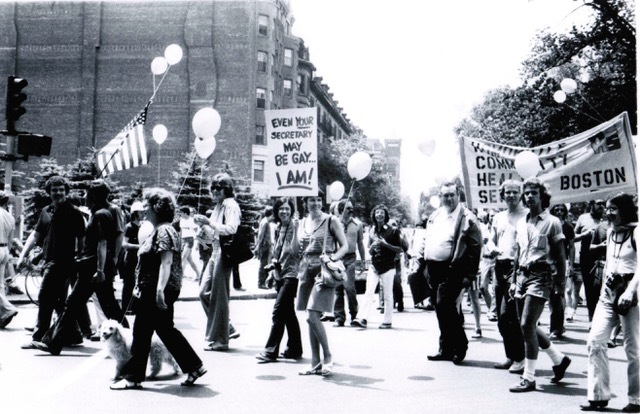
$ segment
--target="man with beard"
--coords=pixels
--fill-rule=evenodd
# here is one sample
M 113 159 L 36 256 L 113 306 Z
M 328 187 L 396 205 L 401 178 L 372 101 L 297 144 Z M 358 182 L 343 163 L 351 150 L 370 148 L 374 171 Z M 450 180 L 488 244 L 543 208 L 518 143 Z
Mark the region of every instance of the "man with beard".
M 44 265 L 42 282 L 38 296 L 39 307 L 38 308 L 37 325 L 33 333 L 31 341 L 22 346 L 23 349 L 35 349 L 34 341 L 41 341 L 50 326 L 53 312 L 56 307 L 60 307 L 65 300 L 69 281 L 76 271 L 75 260 L 77 249 L 83 244 L 85 232 L 85 224 L 83 216 L 79 209 L 70 202 L 68 197 L 70 189 L 68 181 L 60 176 L 53 176 L 46 181 L 45 189 L 51 199 L 51 204 L 43 209 L 35 228 L 28 238 L 18 258 L 18 265 L 22 264 L 30 251 L 37 245 L 42 245 Z M 70 341 L 75 343 L 83 341 L 79 339 Z
M 440 331 L 439 353 L 427 357 L 432 361 L 447 360 L 459 365 L 465 359 L 468 344 L 468 340 L 464 331 L 464 320 L 458 299 L 463 288 L 470 286 L 478 271 L 482 244 L 482 235 L 476 219 L 472 212 L 460 204 L 460 190 L 454 182 L 444 182 L 440 188 L 440 197 L 442 205 L 430 216 L 426 226 L 426 236 L 423 244 L 420 248 L 417 257 L 426 260 L 426 266 L 432 291 L 432 303 L 434 303 Z

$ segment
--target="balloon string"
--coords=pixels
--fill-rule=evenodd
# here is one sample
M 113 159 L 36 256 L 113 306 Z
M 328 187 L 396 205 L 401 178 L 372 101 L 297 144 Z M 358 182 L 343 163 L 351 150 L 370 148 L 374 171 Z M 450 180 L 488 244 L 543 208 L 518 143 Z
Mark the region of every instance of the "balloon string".
M 154 77 L 154 90 L 150 100 L 153 100 L 156 95 L 157 92 L 164 80 L 170 69 L 171 65 L 169 65 L 165 71 L 161 79 L 157 85 L 156 87 L 155 82 L 155 74 Z
M 203 159 L 201 159 L 200 173 L 200 177 L 198 193 L 198 212 L 200 212 L 200 205 L 202 188 L 203 176 L 203 172 L 205 160 Z
M 596 108 L 595 108 L 578 92 L 577 91 L 578 96 L 593 110 L 599 116 L 603 122 L 607 120 L 598 112 Z
M 346 201 L 349 201 L 351 198 L 356 180 L 354 178 L 351 183 L 350 189 L 346 199 Z M 345 209 L 344 207 L 341 216 L 341 221 L 344 221 L 346 210 L 346 202 L 345 205 Z
M 600 123 L 600 122 L 604 121 L 603 120 L 595 118 L 592 116 L 573 107 L 565 102 L 564 104 L 576 112 L 584 115 Z
M 176 198 L 176 202 L 178 200 L 184 187 L 184 186 L 189 175 L 189 172 L 194 164 L 197 154 L 195 152 L 193 158 L 190 163 L 188 171 L 179 190 L 178 194 Z

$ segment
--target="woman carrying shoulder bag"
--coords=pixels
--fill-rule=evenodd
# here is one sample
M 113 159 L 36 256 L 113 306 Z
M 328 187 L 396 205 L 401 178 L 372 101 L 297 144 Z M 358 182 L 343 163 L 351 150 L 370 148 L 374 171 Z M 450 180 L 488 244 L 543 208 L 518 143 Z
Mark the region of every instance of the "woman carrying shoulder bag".
M 587 344 L 588 360 L 587 404 L 580 407 L 584 411 L 603 411 L 611 397 L 610 385 L 610 375 L 607 343 L 613 328 L 620 322 L 623 330 L 625 351 L 627 360 L 628 394 L 629 404 L 622 408 L 622 412 L 640 412 L 640 372 L 639 355 L 640 335 L 639 331 L 640 315 L 638 308 L 638 286 L 640 278 L 637 263 L 637 248 L 635 244 L 640 234 L 637 225 L 638 218 L 637 208 L 631 195 L 622 193 L 611 198 L 606 204 L 606 213 L 612 224 L 607 233 L 606 258 L 603 284 L 592 322 Z

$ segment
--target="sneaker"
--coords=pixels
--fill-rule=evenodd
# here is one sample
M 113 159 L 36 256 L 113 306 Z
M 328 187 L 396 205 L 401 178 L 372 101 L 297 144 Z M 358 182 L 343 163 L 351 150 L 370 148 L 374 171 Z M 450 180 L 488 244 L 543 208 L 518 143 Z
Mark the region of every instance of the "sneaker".
M 256 360 L 257 358 L 260 362 L 265 363 L 277 362 L 277 358 L 272 356 L 265 352 L 261 352 L 260 354 L 256 355 Z
M 322 322 L 332 322 L 336 319 L 335 318 L 334 316 L 324 315 L 320 318 L 321 323 Z
M 638 404 L 629 403 L 629 404 L 622 408 L 622 412 L 629 413 L 640 413 L 640 405 Z
M 3 329 L 7 326 L 18 313 L 18 311 L 14 311 L 4 318 L 0 319 L 0 328 Z
M 481 329 L 476 329 L 474 334 L 472 336 L 473 339 L 477 339 L 482 338 L 482 333 Z
M 19 287 L 15 285 L 10 285 L 12 286 L 8 286 L 7 293 L 10 295 L 24 295 L 24 293 Z
M 511 373 L 518 374 L 522 374 L 524 371 L 524 360 L 520 361 L 514 361 L 511 365 L 508 370 Z
M 335 327 L 344 327 L 344 321 L 342 320 L 336 320 L 336 322 L 332 325 Z
M 21 349 L 38 349 L 35 345 L 33 341 L 30 341 L 20 346 Z
M 521 377 L 521 380 L 519 384 L 510 388 L 509 389 L 510 392 L 519 393 L 524 392 L 535 391 L 536 389 L 536 384 L 535 380 L 531 381 Z
M 554 373 L 554 377 L 549 380 L 553 383 L 557 383 L 561 381 L 564 376 L 566 371 L 568 367 L 571 363 L 571 359 L 569 357 L 565 356 L 564 356 L 560 364 L 553 366 L 552 369 Z
M 379 329 L 390 329 L 392 328 L 392 324 L 390 323 L 381 323 L 383 324 L 379 325 Z
M 362 328 L 366 328 L 367 326 L 367 322 L 365 319 L 359 320 L 361 319 L 356 319 L 351 322 L 352 326 L 360 327 Z
M 236 339 L 240 337 L 240 333 L 238 331 L 234 330 L 229 333 L 229 339 Z
M 489 321 L 491 322 L 495 322 L 499 320 L 498 319 L 497 316 L 493 313 L 489 313 L 487 316 Z

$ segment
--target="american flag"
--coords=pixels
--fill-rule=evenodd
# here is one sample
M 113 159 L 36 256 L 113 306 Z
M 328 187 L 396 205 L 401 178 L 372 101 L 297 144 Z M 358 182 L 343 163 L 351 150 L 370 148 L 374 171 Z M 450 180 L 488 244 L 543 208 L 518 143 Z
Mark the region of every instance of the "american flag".
M 116 171 L 124 170 L 148 164 L 148 157 L 144 133 L 144 126 L 146 122 L 147 111 L 150 103 L 149 101 L 144 109 L 137 114 L 113 139 L 96 154 L 98 168 L 100 171 L 100 175 L 105 176 Z

